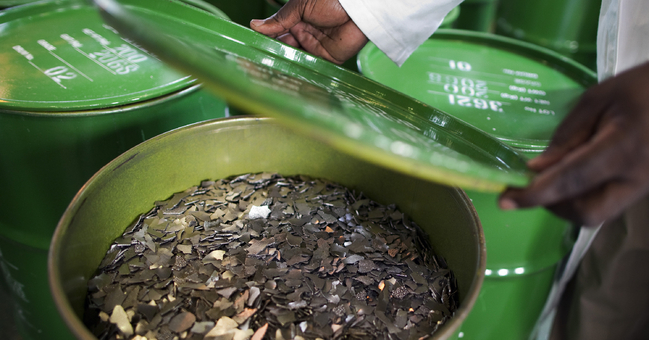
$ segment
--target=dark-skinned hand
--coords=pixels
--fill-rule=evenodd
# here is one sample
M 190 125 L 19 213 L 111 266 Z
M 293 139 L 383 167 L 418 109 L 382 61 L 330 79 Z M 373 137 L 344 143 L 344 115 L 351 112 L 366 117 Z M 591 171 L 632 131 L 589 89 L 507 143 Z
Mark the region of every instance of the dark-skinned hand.
M 367 38 L 350 18 L 337 0 L 291 0 L 274 15 L 264 20 L 252 20 L 250 25 L 253 30 L 279 40 L 290 45 L 326 59 L 337 64 L 341 64 L 354 55 L 368 42 Z
M 557 129 L 549 146 L 545 152 L 528 163 L 529 168 L 539 173 L 527 188 L 510 188 L 501 195 L 499 202 L 501 208 L 510 209 L 537 206 L 544 206 L 558 215 L 583 225 L 594 226 L 618 215 L 627 207 L 649 192 L 649 62 L 609 79 L 587 90 L 576 106 Z

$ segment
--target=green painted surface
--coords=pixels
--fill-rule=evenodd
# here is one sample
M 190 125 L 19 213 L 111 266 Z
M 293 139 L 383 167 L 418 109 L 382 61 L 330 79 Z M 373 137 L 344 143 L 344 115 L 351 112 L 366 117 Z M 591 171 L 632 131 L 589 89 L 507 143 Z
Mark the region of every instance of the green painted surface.
M 25 339 L 61 339 L 60 334 L 50 332 L 57 329 L 57 315 L 49 313 L 55 310 L 50 298 L 42 298 L 50 293 L 43 284 L 46 280 L 45 260 L 52 233 L 61 215 L 74 195 L 95 172 L 115 157 L 138 143 L 166 131 L 198 121 L 224 116 L 225 104 L 208 93 L 193 88 L 153 103 L 150 108 L 137 104 L 111 111 L 56 114 L 36 114 L 0 112 L 0 144 L 4 145 L 0 157 L 0 163 L 10 165 L 0 167 L 0 185 L 4 193 L 0 198 L 0 234 L 19 245 L 6 250 L 14 257 L 32 259 L 15 263 L 21 276 L 16 277 L 16 281 L 25 287 L 28 301 L 19 303 L 19 307 L 23 314 L 16 320 Z M 34 250 L 43 253 L 40 257 L 33 255 Z
M 186 4 L 205 11 L 217 17 L 222 19 L 231 20 L 226 13 L 214 5 L 209 2 L 205 0 L 178 0 Z
M 172 129 L 199 121 L 226 116 L 225 102 L 200 89 L 196 82 L 164 66 L 149 55 L 136 72 L 137 78 L 118 77 L 87 58 L 84 62 L 68 57 L 67 52 L 78 53 L 72 44 L 70 36 L 83 45 L 78 49 L 86 52 L 100 43 L 83 31 L 86 27 L 110 41 L 110 46 L 127 44 L 137 49 L 104 26 L 95 10 L 83 1 L 51 1 L 26 5 L 0 12 L 1 31 L 0 36 L 0 67 L 3 77 L 0 87 L 3 100 L 0 104 L 0 182 L 3 194 L 0 198 L 0 272 L 13 297 L 15 323 L 23 339 L 64 339 L 68 333 L 57 314 L 46 284 L 46 258 L 52 234 L 61 215 L 74 195 L 93 174 L 112 159 L 140 142 Z M 62 58 L 91 78 L 92 82 L 78 73 L 74 79 L 60 79 L 62 87 L 49 76 L 37 70 L 29 61 L 42 68 L 56 66 L 47 63 L 58 59 L 71 72 L 72 68 L 56 57 Z M 14 48 L 17 44 L 30 53 L 31 61 Z M 154 90 L 145 94 L 129 93 L 148 87 Z M 39 40 L 45 41 L 57 49 L 48 51 Z M 96 67 L 95 74 L 84 67 Z M 141 78 L 143 84 L 133 84 Z M 72 85 L 67 81 L 82 81 Z
M 527 209 L 514 211 L 501 211 L 497 205 L 498 194 L 466 191 L 477 211 L 484 229 L 488 255 L 485 280 L 479 296 L 474 307 L 456 335 L 466 339 L 492 340 L 507 339 L 527 339 L 544 305 L 552 284 L 554 273 L 560 260 L 568 254 L 574 242 L 573 228 L 570 223 L 559 218 L 542 208 Z M 539 153 L 528 153 L 527 157 L 533 157 Z
M 373 44 L 367 45 L 359 55 L 359 63 L 363 74 L 395 89 L 451 114 L 517 148 L 541 150 L 546 146 L 555 128 L 570 110 L 581 93 L 596 81 L 594 74 L 585 68 L 545 49 L 498 36 L 464 31 L 441 30 L 421 46 L 400 68 L 395 65 Z
M 596 49 L 597 29 L 601 4 L 601 0 L 573 0 L 569 1 L 561 0 L 529 1 L 509 0 L 500 0 L 500 5 L 497 13 L 496 28 L 496 33 L 530 42 L 554 50 L 575 60 L 594 70 L 596 69 Z
M 443 20 L 439 28 L 452 28 L 455 26 L 456 22 L 460 15 L 461 11 L 459 6 L 456 6 L 449 12 Z
M 543 270 L 556 264 L 572 248 L 572 241 L 570 237 L 570 224 L 541 208 L 527 209 L 515 211 L 501 211 L 497 206 L 498 195 L 471 191 L 466 191 L 478 211 L 481 221 L 485 227 L 485 233 L 488 249 L 488 256 L 487 269 L 491 270 L 493 277 L 516 277 L 533 273 Z
M 527 339 L 532 331 L 544 305 L 552 284 L 554 273 L 560 260 L 568 254 L 574 242 L 573 228 L 570 223 L 557 217 L 542 208 L 525 209 L 514 211 L 502 211 L 497 206 L 498 195 L 471 191 L 466 191 L 475 206 L 484 228 L 488 257 L 485 281 L 474 308 L 460 329 L 466 339 L 494 340 L 503 339 Z M 536 156 L 539 152 L 526 152 L 526 156 L 530 158 Z
M 249 172 L 276 172 L 286 175 L 300 174 L 332 180 L 353 189 L 362 191 L 369 197 L 383 204 L 394 203 L 427 233 L 436 252 L 445 258 L 457 278 L 461 303 L 455 317 L 439 331 L 434 339 L 446 339 L 459 327 L 477 297 L 484 274 L 485 264 L 482 231 L 471 205 L 461 190 L 437 184 L 371 164 L 341 152 L 323 143 L 285 128 L 273 120 L 249 118 L 217 120 L 186 127 L 148 140 L 118 157 L 93 177 L 71 204 L 60 221 L 53 239 L 49 268 L 54 298 L 65 321 L 79 339 L 94 339 L 80 321 L 87 283 L 113 240 L 142 213 L 148 211 L 155 201 L 165 199 L 206 179 L 216 179 Z
M 0 9 L 7 8 L 20 5 L 26 4 L 28 3 L 38 1 L 36 0 L 0 0 Z
M 108 107 L 143 101 L 185 88 L 196 81 L 167 67 L 131 43 L 125 41 L 103 24 L 96 10 L 80 1 L 53 1 L 10 9 L 0 15 L 0 22 L 3 26 L 0 36 L 0 72 L 3 76 L 3 83 L 0 89 L 0 108 L 34 111 L 69 111 Z
M 459 6 L 461 10 L 460 14 L 456 22 L 455 28 L 462 29 L 484 32 L 493 32 L 495 27 L 496 11 L 498 7 L 499 0 L 464 0 Z
M 264 17 L 269 17 L 275 14 L 287 1 L 273 0 L 265 0 L 265 6 Z
M 430 180 L 482 190 L 499 191 L 507 184 L 524 185 L 530 176 L 521 156 L 508 147 L 482 132 L 440 111 L 335 65 L 230 22 L 201 17 L 196 19 L 193 25 L 187 25 L 184 10 L 173 8 L 173 16 L 156 16 L 132 6 L 128 2 L 101 1 L 106 19 L 163 59 L 188 73 L 196 74 L 211 90 L 221 94 L 230 102 L 249 112 L 281 118 L 282 122 L 365 160 Z M 157 12 L 171 12 L 174 2 L 157 2 Z
M 9 308 L 8 318 L 2 321 L 16 327 L 14 332 L 4 329 L 0 330 L 1 339 L 14 340 L 59 339 L 64 340 L 73 338 L 56 309 L 49 287 L 47 279 L 47 262 L 48 250 L 44 249 L 31 247 L 4 237 L 0 234 L 0 274 L 2 274 L 2 280 L 8 289 L 9 301 L 3 301 L 2 305 Z
M 47 249 L 55 226 L 61 214 L 78 189 L 98 170 L 115 157 L 140 142 L 172 129 L 199 121 L 225 116 L 225 103 L 196 88 L 192 88 L 154 101 L 122 107 L 118 109 L 67 113 L 38 113 L 0 111 L 0 144 L 5 145 L 0 155 L 1 163 L 11 165 L 0 167 L 0 185 L 6 194 L 0 197 L 0 233 L 23 244 L 42 249 Z
M 234 22 L 249 28 L 249 24 L 252 19 L 262 19 L 266 17 L 265 14 L 265 0 L 239 0 L 235 1 L 229 0 L 204 0 L 215 6 L 221 10 Z
M 490 35 L 465 31 L 439 31 L 409 58 L 400 70 L 393 66 L 385 56 L 372 45 L 360 52 L 359 61 L 363 74 L 443 110 L 518 148 L 526 158 L 535 157 L 545 148 L 554 130 L 586 87 L 595 83 L 594 74 L 585 68 L 550 51 L 519 42 Z M 456 338 L 481 339 L 526 339 L 531 331 L 547 297 L 557 263 L 570 251 L 573 242 L 571 225 L 541 208 L 502 212 L 497 206 L 498 195 L 467 190 L 484 227 L 488 254 L 485 283 L 475 306 Z
M 543 307 L 550 290 L 556 264 L 533 274 L 502 278 L 486 277 L 475 305 L 457 334 L 457 339 L 485 340 L 498 339 L 519 339 L 524 340 L 528 338 Z

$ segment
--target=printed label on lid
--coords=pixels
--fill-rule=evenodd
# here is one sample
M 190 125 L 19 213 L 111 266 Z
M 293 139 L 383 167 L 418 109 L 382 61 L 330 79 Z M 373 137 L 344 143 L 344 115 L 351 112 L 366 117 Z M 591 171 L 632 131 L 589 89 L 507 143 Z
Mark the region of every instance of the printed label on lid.
M 417 49 L 401 68 L 397 67 L 373 45 L 361 60 L 363 73 L 367 76 L 461 119 L 502 140 L 545 144 L 553 132 L 585 89 L 583 85 L 553 66 L 511 51 L 492 46 L 456 40 L 430 39 Z
M 120 106 L 159 97 L 183 89 L 195 81 L 167 67 L 136 45 L 120 37 L 112 27 L 104 24 L 94 8 L 73 3 L 67 7 L 51 6 L 34 11 L 19 19 L 6 22 L 0 34 L 0 73 L 4 76 L 0 88 L 0 107 L 22 110 L 41 110 L 68 111 Z

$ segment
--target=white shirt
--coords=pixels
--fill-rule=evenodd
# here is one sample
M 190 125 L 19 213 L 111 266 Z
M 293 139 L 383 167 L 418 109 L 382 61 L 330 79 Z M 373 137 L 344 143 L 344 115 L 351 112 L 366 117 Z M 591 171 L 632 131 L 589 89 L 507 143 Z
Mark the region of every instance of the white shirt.
M 598 76 L 601 81 L 611 76 L 643 63 L 649 60 L 649 0 L 603 0 L 598 29 L 597 46 L 598 61 L 597 59 Z
M 460 4 L 463 0 L 338 0 L 350 17 L 366 36 L 371 41 L 392 60 L 399 66 L 425 41 L 437 30 L 446 15 L 455 7 Z
M 448 12 L 461 3 L 461 0 L 339 0 L 344 9 L 365 35 L 396 64 L 401 65 L 416 49 L 421 44 L 435 32 Z M 603 0 L 598 33 L 598 73 L 601 80 L 649 60 L 649 0 Z

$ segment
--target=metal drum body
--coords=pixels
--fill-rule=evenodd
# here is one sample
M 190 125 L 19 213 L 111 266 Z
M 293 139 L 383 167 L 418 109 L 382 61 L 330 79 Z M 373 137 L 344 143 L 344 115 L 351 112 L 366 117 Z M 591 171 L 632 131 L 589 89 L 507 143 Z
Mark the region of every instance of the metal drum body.
M 288 2 L 288 0 L 265 0 L 264 5 L 265 3 L 264 10 L 264 17 L 269 17 L 276 13 L 282 6 Z
M 471 30 L 485 32 L 493 32 L 495 24 L 496 12 L 499 0 L 465 0 L 458 6 L 462 9 L 454 27 L 454 28 Z
M 85 181 L 110 160 L 142 141 L 175 128 L 199 121 L 226 116 L 227 108 L 223 101 L 200 89 L 195 80 L 171 70 L 129 42 L 123 40 L 101 21 L 95 9 L 83 1 L 49 1 L 16 7 L 0 12 L 0 21 L 4 28 L 0 36 L 0 73 L 4 74 L 0 88 L 0 167 L 0 187 L 4 190 L 0 202 L 0 270 L 13 298 L 13 314 L 23 339 L 42 339 L 63 338 L 69 334 L 55 310 L 47 285 L 45 264 L 52 233 L 66 206 Z M 3 300 L 1 308 L 9 308 L 10 303 Z
M 571 1 L 559 0 L 535 1 L 501 0 L 501 4 L 497 12 L 496 33 L 530 42 L 554 50 L 575 60 L 595 70 L 596 66 L 596 48 L 597 30 L 601 0 L 576 0 Z
M 394 203 L 427 233 L 436 252 L 445 258 L 457 277 L 461 302 L 455 317 L 438 332 L 435 339 L 447 339 L 460 325 L 477 297 L 484 274 L 484 247 L 481 227 L 469 200 L 461 190 L 433 183 L 370 164 L 338 151 L 327 145 L 282 127 L 273 120 L 244 117 L 210 121 L 188 126 L 148 140 L 118 157 L 90 179 L 68 207 L 59 224 L 53 238 L 49 265 L 51 286 L 56 303 L 65 321 L 78 339 L 95 339 L 82 322 L 88 279 L 93 275 L 111 243 L 141 213 L 148 210 L 156 200 L 164 199 L 205 179 L 216 179 L 249 172 L 276 172 L 286 175 L 300 174 L 331 180 L 361 191 L 381 203 Z
M 243 26 L 248 27 L 252 19 L 261 19 L 265 18 L 266 10 L 266 4 L 264 0 L 240 0 L 236 1 L 226 0 L 203 0 L 215 6 L 221 10 L 233 21 Z
M 528 158 L 533 158 L 545 149 L 554 130 L 584 90 L 597 81 L 593 72 L 578 64 L 549 50 L 511 39 L 483 33 L 454 30 L 440 30 L 426 42 L 398 69 L 373 45 L 367 46 L 359 55 L 359 64 L 363 74 L 465 121 L 514 147 Z M 478 212 L 484 228 L 488 252 L 486 279 L 475 307 L 463 325 L 459 336 L 475 339 L 526 339 L 542 308 L 550 288 L 556 266 L 572 246 L 572 226 L 541 208 L 504 212 L 497 207 L 497 194 L 466 191 Z
M 0 0 L 0 10 L 3 9 L 15 6 L 26 4 L 28 3 L 38 1 L 36 0 Z
M 454 28 L 459 17 L 461 13 L 461 10 L 459 6 L 456 6 L 449 12 L 442 22 L 439 28 Z

